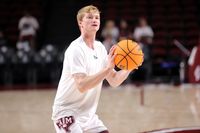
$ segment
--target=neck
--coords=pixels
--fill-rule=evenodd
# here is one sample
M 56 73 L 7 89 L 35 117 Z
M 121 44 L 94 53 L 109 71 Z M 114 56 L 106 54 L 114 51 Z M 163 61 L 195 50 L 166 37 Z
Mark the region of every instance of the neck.
M 93 49 L 94 49 L 94 44 L 93 46 L 95 39 L 96 35 L 94 34 L 82 34 L 83 39 L 88 46 L 89 47 Z

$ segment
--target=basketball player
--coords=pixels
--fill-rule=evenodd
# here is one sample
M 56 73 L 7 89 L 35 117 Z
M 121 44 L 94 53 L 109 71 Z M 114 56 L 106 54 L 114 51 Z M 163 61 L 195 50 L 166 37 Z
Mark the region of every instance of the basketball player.
M 116 72 L 114 69 L 114 53 L 115 47 L 112 47 L 108 55 L 106 50 L 104 46 L 101 42 L 95 40 L 96 33 L 99 29 L 100 25 L 100 13 L 97 7 L 91 5 L 82 8 L 78 12 L 77 17 L 78 25 L 80 29 L 81 35 L 77 39 L 72 42 L 66 51 L 64 60 L 62 73 L 54 103 L 53 107 L 53 111 L 52 118 L 53 119 L 55 128 L 57 133 L 64 133 L 68 132 L 73 133 L 108 133 L 107 129 L 102 122 L 95 113 L 97 108 L 98 103 L 102 86 L 102 82 L 105 78 L 111 86 L 115 87 L 120 85 L 128 76 L 130 72 L 123 70 Z

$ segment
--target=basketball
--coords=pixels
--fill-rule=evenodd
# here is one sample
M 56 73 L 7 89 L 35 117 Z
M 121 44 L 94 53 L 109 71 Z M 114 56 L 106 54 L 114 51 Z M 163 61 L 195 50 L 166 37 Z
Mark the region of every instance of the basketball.
M 138 69 L 138 67 L 142 65 L 143 59 L 144 54 L 143 53 L 140 46 L 139 45 L 139 44 L 131 40 L 123 40 L 119 42 L 118 43 L 117 45 L 114 53 L 116 54 L 114 61 L 116 66 L 121 69 L 126 70 L 131 70 Z

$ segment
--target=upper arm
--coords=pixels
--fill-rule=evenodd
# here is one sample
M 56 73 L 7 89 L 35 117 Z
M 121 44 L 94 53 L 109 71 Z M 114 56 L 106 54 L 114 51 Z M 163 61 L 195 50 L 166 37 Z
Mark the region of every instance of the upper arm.
M 67 63 L 69 67 L 69 71 L 73 78 L 75 83 L 76 87 L 81 91 L 82 82 L 87 75 L 86 66 L 85 60 L 84 53 L 81 49 L 81 48 L 77 46 L 73 46 L 68 49 L 68 50 L 65 54 L 65 56 L 67 59 L 65 63 Z
M 82 80 L 86 77 L 86 74 L 82 73 L 76 73 L 71 76 L 73 77 L 76 84 L 80 84 Z
M 82 86 L 82 82 L 86 76 L 86 74 L 82 73 L 76 73 L 71 76 L 75 79 L 74 80 L 75 84 L 77 88 L 80 92 L 83 92 L 83 88 L 80 86 Z
M 69 70 L 71 75 L 75 74 L 76 73 L 82 73 L 86 74 L 86 65 L 85 61 L 84 54 L 79 47 L 72 47 L 74 48 L 70 48 L 68 52 L 65 55 L 65 56 L 67 59 L 65 63 L 67 63 L 69 66 Z

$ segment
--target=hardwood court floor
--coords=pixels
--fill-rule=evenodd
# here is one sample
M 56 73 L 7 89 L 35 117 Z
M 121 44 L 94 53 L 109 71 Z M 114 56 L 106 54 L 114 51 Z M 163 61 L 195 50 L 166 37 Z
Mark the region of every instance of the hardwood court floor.
M 143 86 L 145 89 L 145 105 L 143 106 L 140 105 L 140 87 L 136 87 L 132 85 L 126 85 L 118 88 L 117 89 L 105 88 L 102 91 L 101 97 L 97 112 L 104 123 L 107 126 L 111 133 L 134 133 L 151 130 L 163 128 L 181 127 L 194 126 L 200 126 L 200 103 L 194 100 L 194 89 L 200 88 L 197 86 L 187 86 L 184 88 L 176 87 L 169 85 L 149 85 Z M 0 133 L 55 133 L 53 125 L 51 119 L 51 108 L 56 91 L 55 89 L 44 90 L 10 91 L 0 91 Z

